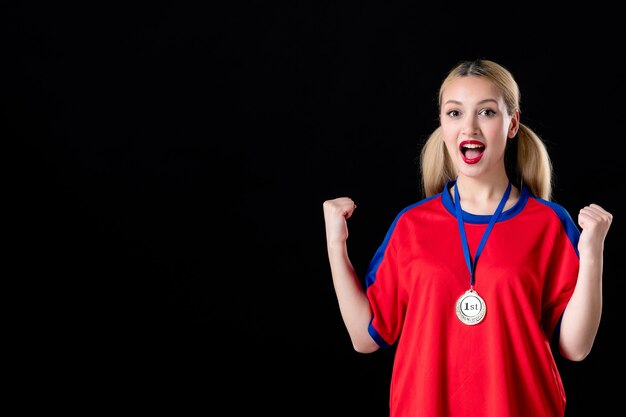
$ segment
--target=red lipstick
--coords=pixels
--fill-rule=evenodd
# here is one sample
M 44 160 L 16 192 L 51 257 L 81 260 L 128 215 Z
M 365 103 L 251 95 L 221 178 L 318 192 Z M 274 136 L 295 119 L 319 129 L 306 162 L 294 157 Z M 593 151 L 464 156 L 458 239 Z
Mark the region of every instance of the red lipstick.
M 459 147 L 463 161 L 468 164 L 474 164 L 478 163 L 481 159 L 485 150 L 485 146 L 482 142 L 475 140 L 462 141 Z

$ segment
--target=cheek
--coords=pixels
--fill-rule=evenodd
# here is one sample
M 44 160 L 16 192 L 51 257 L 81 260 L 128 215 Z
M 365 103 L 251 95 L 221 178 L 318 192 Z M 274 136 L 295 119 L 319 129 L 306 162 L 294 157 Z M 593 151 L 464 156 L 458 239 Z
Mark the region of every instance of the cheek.
M 455 154 L 457 151 L 457 143 L 456 138 L 444 136 L 444 143 L 446 148 L 448 152 L 451 156 Z
M 457 145 L 457 138 L 459 133 L 457 129 L 446 128 L 446 127 L 442 125 L 442 129 L 441 131 L 446 147 L 451 148 L 449 147 L 454 147 L 454 149 Z

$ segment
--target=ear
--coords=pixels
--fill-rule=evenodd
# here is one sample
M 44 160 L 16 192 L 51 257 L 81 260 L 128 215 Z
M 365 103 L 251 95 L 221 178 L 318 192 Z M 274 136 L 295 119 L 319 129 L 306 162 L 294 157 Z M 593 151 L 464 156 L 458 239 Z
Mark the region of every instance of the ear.
M 508 136 L 508 139 L 513 139 L 516 135 L 519 129 L 520 125 L 520 115 L 518 110 L 517 113 L 516 111 L 511 119 L 507 136 Z

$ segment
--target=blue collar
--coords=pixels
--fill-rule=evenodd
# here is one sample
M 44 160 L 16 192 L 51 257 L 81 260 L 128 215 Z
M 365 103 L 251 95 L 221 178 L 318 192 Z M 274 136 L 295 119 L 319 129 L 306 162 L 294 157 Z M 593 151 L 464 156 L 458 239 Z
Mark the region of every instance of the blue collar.
M 520 195 L 518 200 L 514 206 L 502 212 L 500 216 L 499 221 L 507 220 L 515 216 L 522 211 L 531 195 L 526 187 L 522 186 L 520 191 Z M 457 180 L 449 180 L 446 184 L 442 193 L 442 201 L 447 211 L 454 217 L 456 217 L 455 210 L 456 210 L 454 202 L 451 195 L 450 190 Z M 492 215 L 479 215 L 473 214 L 463 211 L 462 214 L 463 218 L 463 222 L 474 224 L 488 224 L 491 219 Z

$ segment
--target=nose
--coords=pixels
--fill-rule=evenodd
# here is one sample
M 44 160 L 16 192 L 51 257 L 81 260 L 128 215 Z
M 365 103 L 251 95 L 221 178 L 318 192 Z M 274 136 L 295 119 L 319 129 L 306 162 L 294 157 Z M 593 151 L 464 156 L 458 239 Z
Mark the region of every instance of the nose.
M 475 118 L 471 117 L 467 117 L 463 125 L 462 130 L 462 134 L 468 136 L 473 136 L 479 134 L 479 128 Z

